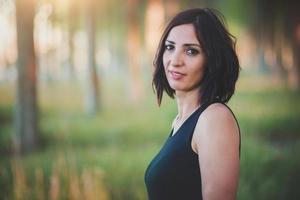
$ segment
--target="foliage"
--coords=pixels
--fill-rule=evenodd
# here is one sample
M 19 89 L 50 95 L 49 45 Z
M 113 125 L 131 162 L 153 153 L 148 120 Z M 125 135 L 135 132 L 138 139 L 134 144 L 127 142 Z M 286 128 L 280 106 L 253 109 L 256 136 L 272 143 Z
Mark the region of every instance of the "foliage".
M 4 199 L 67 199 L 92 199 L 96 196 L 100 199 L 146 199 L 146 192 L 143 177 L 147 165 L 159 149 L 169 132 L 172 119 L 176 114 L 176 104 L 166 97 L 161 108 L 157 108 L 156 102 L 152 94 L 147 95 L 139 105 L 132 105 L 125 96 L 121 81 L 113 84 L 107 84 L 103 91 L 103 105 L 102 112 L 94 118 L 86 117 L 81 106 L 81 99 L 80 87 L 76 84 L 59 83 L 40 87 L 41 123 L 42 134 L 46 143 L 38 152 L 20 157 L 15 157 L 10 154 L 10 140 L 13 129 L 12 123 L 13 87 L 8 85 L 2 85 L 0 89 L 2 94 L 7 94 L 0 102 L 1 157 L 0 162 L 0 192 Z M 235 95 L 229 104 L 239 120 L 242 134 L 242 146 L 240 180 L 238 198 L 242 200 L 255 199 L 299 199 L 300 193 L 297 187 L 300 182 L 300 163 L 297 155 L 300 150 L 299 130 L 300 108 L 299 94 L 287 92 L 281 84 L 267 77 L 242 76 Z

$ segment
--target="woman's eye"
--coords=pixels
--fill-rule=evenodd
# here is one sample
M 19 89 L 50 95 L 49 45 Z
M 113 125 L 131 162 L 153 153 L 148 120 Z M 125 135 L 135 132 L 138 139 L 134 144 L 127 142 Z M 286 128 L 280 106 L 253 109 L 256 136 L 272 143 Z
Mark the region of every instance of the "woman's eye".
M 165 45 L 165 49 L 169 51 L 174 49 L 174 46 L 172 45 Z
M 200 52 L 197 50 L 192 48 L 188 48 L 190 49 L 186 49 L 188 50 L 186 51 L 188 55 L 189 55 L 193 56 L 198 54 Z

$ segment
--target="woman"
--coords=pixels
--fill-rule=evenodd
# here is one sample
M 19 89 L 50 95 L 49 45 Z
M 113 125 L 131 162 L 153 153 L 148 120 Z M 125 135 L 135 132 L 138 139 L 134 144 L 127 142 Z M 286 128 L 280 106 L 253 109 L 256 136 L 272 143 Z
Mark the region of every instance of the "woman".
M 145 178 L 149 200 L 173 200 L 177 199 L 186 200 L 235 200 L 238 186 L 239 168 L 240 133 L 238 124 L 231 110 L 225 105 L 233 95 L 240 68 L 235 49 L 235 43 L 232 36 L 225 28 L 222 16 L 218 11 L 211 9 L 201 9 L 197 8 L 184 11 L 176 15 L 168 24 L 162 36 L 154 62 L 155 69 L 153 83 L 157 96 L 158 102 L 160 106 L 164 90 L 170 97 L 177 99 L 178 114 L 172 125 L 172 130 L 163 147 L 147 168 Z

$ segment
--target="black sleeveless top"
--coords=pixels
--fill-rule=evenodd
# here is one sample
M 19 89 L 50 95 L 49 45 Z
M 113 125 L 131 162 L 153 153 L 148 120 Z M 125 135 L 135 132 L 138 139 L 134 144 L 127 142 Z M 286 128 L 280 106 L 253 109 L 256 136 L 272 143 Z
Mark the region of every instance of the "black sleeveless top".
M 209 105 L 216 102 L 213 102 L 204 104 L 190 115 L 179 128 L 175 135 L 172 136 L 173 129 L 159 153 L 154 158 L 149 165 L 145 173 L 145 181 L 149 200 L 202 200 L 201 179 L 198 156 L 193 150 L 191 146 L 191 142 L 194 130 L 200 115 Z

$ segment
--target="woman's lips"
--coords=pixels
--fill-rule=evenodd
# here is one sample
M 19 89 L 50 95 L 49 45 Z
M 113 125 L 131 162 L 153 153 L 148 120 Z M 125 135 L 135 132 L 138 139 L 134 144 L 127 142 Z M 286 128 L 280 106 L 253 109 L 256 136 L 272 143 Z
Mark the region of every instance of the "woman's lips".
M 173 71 L 169 70 L 170 75 L 172 79 L 177 80 L 178 80 L 182 79 L 185 75 L 185 74 L 175 71 Z

